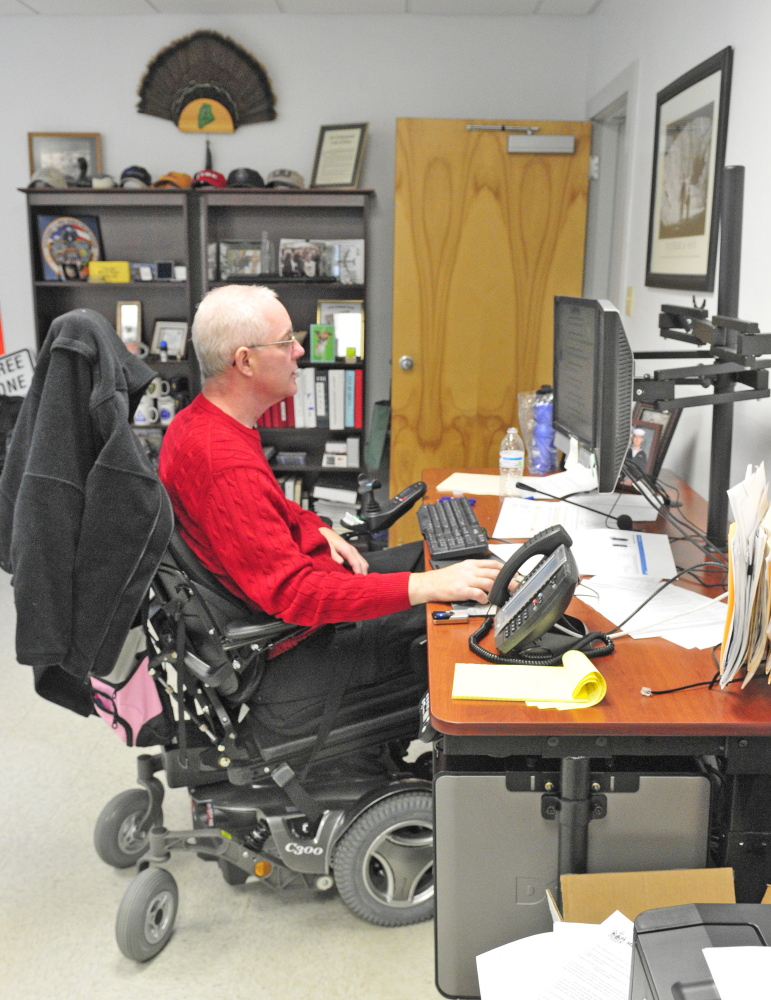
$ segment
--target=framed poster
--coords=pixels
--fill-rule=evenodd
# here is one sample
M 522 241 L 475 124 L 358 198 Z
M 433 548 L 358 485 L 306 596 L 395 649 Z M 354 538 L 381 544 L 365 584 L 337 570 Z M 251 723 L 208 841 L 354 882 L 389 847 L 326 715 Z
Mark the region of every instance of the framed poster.
M 329 125 L 321 127 L 311 176 L 310 187 L 347 187 L 354 188 L 358 186 L 369 123 L 355 123 L 344 125 Z
M 28 139 L 30 174 L 43 167 L 53 167 L 72 180 L 76 179 L 80 173 L 79 159 L 85 159 L 87 177 L 102 172 L 101 137 L 100 133 L 28 133 Z
M 723 171 L 724 167 L 732 65 L 732 47 L 727 47 L 678 79 L 658 93 L 647 257 L 646 282 L 648 286 L 712 292 L 714 288 Z

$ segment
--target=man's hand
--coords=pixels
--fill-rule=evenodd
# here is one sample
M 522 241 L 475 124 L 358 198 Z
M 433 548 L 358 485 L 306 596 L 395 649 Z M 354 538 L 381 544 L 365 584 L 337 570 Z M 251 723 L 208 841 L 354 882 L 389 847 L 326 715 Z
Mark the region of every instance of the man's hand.
M 329 527 L 323 526 L 318 529 L 328 542 L 332 559 L 341 565 L 347 563 L 355 574 L 367 575 L 369 567 L 367 561 L 357 549 Z
M 447 602 L 473 600 L 486 605 L 489 592 L 502 566 L 500 562 L 493 560 L 466 560 L 445 568 L 421 573 L 410 574 L 408 589 L 410 604 L 415 605 L 433 601 Z

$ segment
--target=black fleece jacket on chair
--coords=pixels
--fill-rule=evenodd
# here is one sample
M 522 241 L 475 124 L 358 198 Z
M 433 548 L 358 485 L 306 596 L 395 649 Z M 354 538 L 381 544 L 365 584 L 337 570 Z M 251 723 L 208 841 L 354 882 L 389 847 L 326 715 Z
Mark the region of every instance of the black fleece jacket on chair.
M 92 710 L 87 675 L 110 673 L 171 535 L 174 522 L 170 502 L 130 424 L 136 405 L 156 372 L 128 351 L 105 319 L 93 310 L 77 309 L 54 320 L 39 355 L 32 384 L 19 415 L 0 481 L 0 567 L 12 573 L 17 617 L 16 644 L 17 660 L 34 668 L 36 689 L 40 695 L 87 716 Z

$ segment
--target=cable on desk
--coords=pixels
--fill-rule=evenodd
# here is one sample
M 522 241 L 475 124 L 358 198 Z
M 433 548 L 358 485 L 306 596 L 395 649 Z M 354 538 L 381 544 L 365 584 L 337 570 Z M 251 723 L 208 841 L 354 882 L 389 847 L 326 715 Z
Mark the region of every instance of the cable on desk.
M 720 671 L 718 662 L 715 653 L 720 644 L 716 644 L 711 650 L 712 659 L 717 668 L 716 672 L 712 679 L 708 681 L 697 682 L 690 684 L 668 689 L 653 690 L 647 687 L 641 688 L 641 694 L 647 697 L 654 695 L 667 694 L 695 688 L 705 686 L 711 690 L 718 683 L 720 676 Z M 744 680 L 744 677 L 734 677 L 728 684 L 736 683 Z
M 630 614 L 615 627 L 610 634 L 614 635 L 644 607 L 668 586 L 674 583 L 680 578 L 696 569 L 701 569 L 715 564 L 708 562 L 693 565 L 682 570 L 672 577 L 664 582 Z

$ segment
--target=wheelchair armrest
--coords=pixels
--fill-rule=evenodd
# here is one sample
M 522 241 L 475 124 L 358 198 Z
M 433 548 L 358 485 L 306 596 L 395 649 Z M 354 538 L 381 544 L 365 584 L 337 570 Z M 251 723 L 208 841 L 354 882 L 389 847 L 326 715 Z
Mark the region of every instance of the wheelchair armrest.
M 232 648 L 250 643 L 273 643 L 283 639 L 288 638 L 306 630 L 306 627 L 292 624 L 277 620 L 273 622 L 259 624 L 235 621 L 225 627 L 224 636 L 228 647 Z

